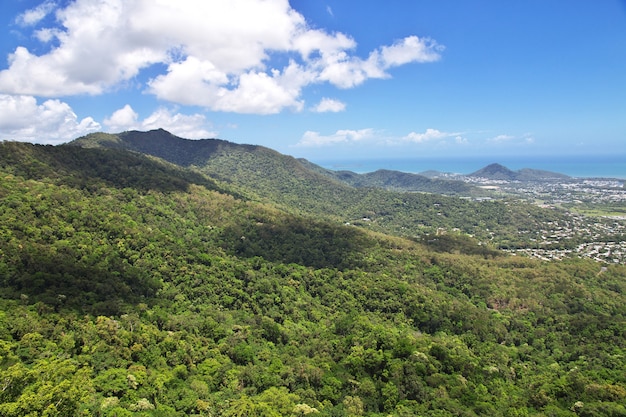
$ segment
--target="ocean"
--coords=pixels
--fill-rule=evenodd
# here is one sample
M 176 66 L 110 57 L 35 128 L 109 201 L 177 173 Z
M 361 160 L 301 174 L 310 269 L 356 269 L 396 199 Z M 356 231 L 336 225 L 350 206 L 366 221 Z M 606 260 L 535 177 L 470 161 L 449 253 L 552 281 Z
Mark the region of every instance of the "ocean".
M 613 178 L 626 179 L 626 155 L 614 155 L 610 156 L 570 156 L 548 157 L 527 157 L 515 156 L 500 157 L 430 158 L 390 158 L 368 159 L 329 159 L 311 160 L 311 162 L 331 170 L 347 170 L 359 173 L 373 172 L 379 169 L 386 169 L 412 173 L 418 173 L 430 170 L 462 174 L 469 174 L 493 163 L 498 163 L 512 170 L 527 168 L 556 172 L 579 178 Z

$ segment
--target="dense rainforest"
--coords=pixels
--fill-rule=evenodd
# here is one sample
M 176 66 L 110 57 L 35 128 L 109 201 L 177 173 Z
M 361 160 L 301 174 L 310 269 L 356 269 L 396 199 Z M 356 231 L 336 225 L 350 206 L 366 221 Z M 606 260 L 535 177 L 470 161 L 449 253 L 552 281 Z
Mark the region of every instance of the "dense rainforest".
M 210 163 L 172 161 L 162 155 L 151 156 L 121 147 L 42 146 L 0 142 L 0 416 L 450 416 L 626 416 L 626 266 L 603 264 L 584 259 L 546 262 L 505 254 L 467 234 L 463 224 L 496 232 L 501 221 L 502 234 L 553 219 L 558 213 L 494 202 L 484 204 L 432 194 L 404 194 L 323 182 L 307 171 L 284 183 L 282 195 L 264 174 L 252 182 L 254 165 L 236 166 L 229 176 L 224 162 L 210 170 Z M 308 176 L 321 185 L 319 190 L 301 186 Z M 412 227 L 425 233 L 402 233 Z M 309 188 L 313 200 L 302 194 Z
M 523 201 L 474 201 L 471 196 L 483 196 L 484 191 L 456 181 L 432 180 L 418 175 L 401 173 L 380 171 L 371 175 L 329 171 L 304 160 L 299 160 L 261 146 L 241 145 L 217 139 L 185 140 L 160 129 L 147 132 L 130 131 L 117 134 L 96 133 L 79 138 L 67 145 L 88 148 L 121 149 L 157 157 L 181 167 L 200 173 L 228 186 L 231 193 L 236 192 L 247 199 L 267 203 L 289 213 L 351 224 L 387 234 L 421 239 L 425 234 L 436 233 L 439 229 L 459 231 L 496 246 L 523 247 L 534 243 L 528 238 L 548 222 L 565 224 L 569 220 L 564 212 L 542 209 Z M 412 190 L 414 192 L 391 192 L 385 188 Z M 448 194 L 461 194 L 464 198 L 452 197 Z M 355 187 L 357 182 L 370 185 Z

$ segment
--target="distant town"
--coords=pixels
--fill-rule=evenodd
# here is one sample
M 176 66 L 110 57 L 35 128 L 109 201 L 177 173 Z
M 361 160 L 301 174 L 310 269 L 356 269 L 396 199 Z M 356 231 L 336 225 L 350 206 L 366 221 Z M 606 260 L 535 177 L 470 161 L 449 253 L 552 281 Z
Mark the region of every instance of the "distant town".
M 591 258 L 601 262 L 626 264 L 626 191 L 624 180 L 607 178 L 567 178 L 555 180 L 522 181 L 516 180 L 497 180 L 483 177 L 456 175 L 455 178 L 491 191 L 494 198 L 506 198 L 515 197 L 534 202 L 542 207 L 567 210 L 567 220 L 564 224 L 552 223 L 546 225 L 546 229 L 536 232 L 536 236 L 529 236 L 529 240 L 536 242 L 536 247 L 504 249 L 510 252 L 548 260 L 556 260 L 574 256 Z

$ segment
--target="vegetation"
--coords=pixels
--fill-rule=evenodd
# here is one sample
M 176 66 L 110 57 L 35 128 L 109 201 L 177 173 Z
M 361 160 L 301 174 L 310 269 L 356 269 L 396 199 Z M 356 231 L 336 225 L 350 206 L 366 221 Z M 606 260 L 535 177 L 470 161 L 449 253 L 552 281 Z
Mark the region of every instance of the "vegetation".
M 332 206 L 339 198 L 315 204 L 300 195 L 306 188 L 289 181 L 283 198 L 270 202 L 279 193 L 262 195 L 256 185 L 227 175 L 218 178 L 119 149 L 92 149 L 0 143 L 0 415 L 5 416 L 390 416 L 626 416 L 626 267 L 579 260 L 550 263 L 504 255 L 468 236 L 454 219 L 462 219 L 477 229 L 512 218 L 512 228 L 531 227 L 559 213 L 492 202 L 481 203 L 481 215 L 474 202 L 425 194 L 396 194 L 380 190 L 358 190 L 339 184 L 349 202 L 323 215 L 314 210 Z M 398 229 L 403 224 L 426 230 L 410 239 L 377 232 Z M 360 220 L 364 227 L 344 225 L 345 217 Z
M 429 192 L 448 195 L 466 196 L 481 196 L 486 195 L 480 188 L 469 185 L 463 181 L 453 180 L 431 179 L 424 175 L 382 169 L 377 171 L 363 174 L 359 174 L 351 171 L 336 171 L 328 170 L 300 158 L 299 162 L 309 169 L 336 180 L 355 187 L 365 188 L 366 187 L 375 187 L 393 191 L 416 192 Z
M 564 181 L 572 179 L 568 176 L 563 174 L 548 171 L 525 168 L 517 171 L 513 171 L 499 164 L 495 163 L 487 166 L 469 175 L 469 176 L 474 177 L 486 178 L 494 180 L 519 181 L 548 181 L 559 180 Z
M 626 202 L 621 201 L 611 202 L 594 202 L 587 201 L 576 204 L 571 203 L 562 205 L 571 211 L 583 214 L 587 216 L 592 216 L 596 217 L 605 216 L 616 216 L 626 217 Z
M 204 174 L 248 199 L 270 204 L 290 213 L 362 226 L 374 231 L 412 238 L 417 238 L 442 228 L 448 230 L 456 229 L 492 245 L 523 246 L 530 244 L 529 231 L 538 229 L 546 222 L 567 222 L 563 212 L 541 209 L 532 204 L 516 200 L 504 201 L 476 201 L 441 195 L 456 190 L 467 189 L 467 185 L 455 181 L 433 180 L 417 175 L 409 177 L 428 182 L 428 192 L 393 192 L 382 186 L 385 179 L 402 183 L 402 177 L 389 178 L 384 171 L 359 177 L 369 182 L 367 187 L 355 188 L 355 181 L 349 181 L 342 177 L 342 173 L 332 173 L 306 161 L 296 159 L 259 146 L 239 145 L 216 139 L 188 140 L 178 138 L 163 130 L 148 132 L 127 132 L 116 135 L 97 133 L 75 140 L 69 145 L 93 148 L 107 148 L 126 149 L 158 157 L 177 165 Z M 406 190 L 411 181 L 392 188 Z

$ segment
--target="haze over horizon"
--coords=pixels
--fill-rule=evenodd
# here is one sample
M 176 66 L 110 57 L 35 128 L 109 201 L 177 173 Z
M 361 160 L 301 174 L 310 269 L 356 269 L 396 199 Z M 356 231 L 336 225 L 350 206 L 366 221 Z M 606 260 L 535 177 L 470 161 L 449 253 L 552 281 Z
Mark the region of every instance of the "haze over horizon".
M 347 159 L 418 156 L 431 158 L 473 156 L 615 155 L 622 152 L 626 126 L 626 2 L 618 0 L 599 2 L 544 2 L 535 0 L 512 4 L 473 0 L 452 6 L 438 2 L 401 2 L 383 5 L 370 0 L 357 3 L 334 1 L 237 0 L 225 1 L 172 0 L 159 2 L 87 0 L 27 0 L 0 5 L 4 33 L 0 41 L 0 139 L 58 144 L 95 131 L 114 132 L 162 128 L 187 139 L 214 138 L 266 146 L 287 154 L 314 160 L 330 156 Z

